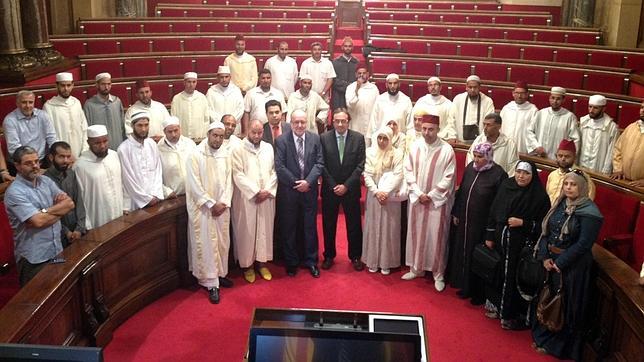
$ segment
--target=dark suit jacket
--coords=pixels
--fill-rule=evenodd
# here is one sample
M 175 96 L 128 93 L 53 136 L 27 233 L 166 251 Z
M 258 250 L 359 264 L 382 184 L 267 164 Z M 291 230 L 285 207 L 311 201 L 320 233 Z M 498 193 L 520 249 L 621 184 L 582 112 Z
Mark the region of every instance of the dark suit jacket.
M 274 146 L 274 142 L 272 134 L 272 130 L 270 125 L 268 122 L 264 124 L 264 130 L 262 140 Z M 291 133 L 291 128 L 290 123 L 284 122 L 286 121 L 281 121 L 282 129 L 282 134 L 287 134 Z
M 300 180 L 300 173 L 295 142 L 292 131 L 281 135 L 275 142 L 275 147 L 277 150 L 275 161 L 275 167 L 279 183 L 290 190 L 295 185 L 295 181 Z M 313 189 L 317 195 L 317 181 L 321 174 L 324 168 L 324 162 L 319 135 L 306 131 L 304 146 L 305 146 L 305 164 L 304 171 L 305 179 Z
M 335 130 L 331 130 L 326 132 L 320 136 L 325 163 L 323 174 L 323 191 L 331 191 L 337 184 L 344 184 L 348 189 L 347 194 L 360 193 L 360 178 L 364 169 L 365 161 L 365 145 L 364 136 L 358 132 L 348 129 L 346 134 L 343 162 L 340 164 L 340 159 Z

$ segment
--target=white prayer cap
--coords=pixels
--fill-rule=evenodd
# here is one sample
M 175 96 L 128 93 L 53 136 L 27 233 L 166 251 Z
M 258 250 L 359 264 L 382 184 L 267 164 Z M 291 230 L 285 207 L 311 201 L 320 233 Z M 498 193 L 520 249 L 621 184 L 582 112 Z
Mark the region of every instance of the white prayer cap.
M 399 80 L 399 75 L 395 73 L 393 73 L 389 74 L 386 78 L 386 81 L 393 80 L 393 79 L 398 80 Z
M 174 125 L 180 125 L 180 123 L 179 119 L 175 116 L 171 116 L 166 118 L 165 118 L 162 123 L 162 128 L 164 129 L 169 126 Z
M 439 77 L 433 76 L 428 79 L 427 83 L 434 82 L 438 82 L 439 84 L 442 83 Z
M 532 174 L 533 171 L 531 165 L 527 162 L 523 161 L 519 161 L 521 162 L 518 162 L 516 168 L 515 166 L 515 170 L 522 170 L 531 174 Z
M 231 74 L 229 66 L 219 66 L 218 69 L 218 74 Z
M 311 81 L 313 80 L 311 76 L 307 74 L 302 74 L 298 77 L 300 77 L 300 80 L 311 80 Z
M 93 125 L 88 127 L 87 130 L 87 134 L 88 138 L 93 138 L 98 137 L 105 136 L 108 134 L 106 126 L 104 125 L 96 124 L 98 125 Z
M 480 85 L 481 81 L 481 78 L 476 75 L 469 75 L 471 76 L 467 77 L 466 82 L 475 81 L 479 83 Z
M 605 106 L 607 102 L 605 97 L 602 95 L 591 95 L 593 96 L 589 97 L 589 101 L 588 104 L 592 106 Z
M 132 126 L 138 121 L 144 118 L 149 120 L 150 118 L 150 116 L 148 112 L 144 111 L 133 114 L 131 117 L 131 124 Z
M 566 94 L 566 89 L 562 87 L 556 86 L 555 86 L 551 88 L 551 94 L 555 94 L 562 95 L 562 96 Z
M 210 130 L 217 129 L 225 129 L 225 128 L 224 124 L 220 121 L 215 121 L 211 123 L 210 124 L 207 130 L 209 132 Z
M 56 82 L 62 82 L 73 81 L 73 77 L 72 73 L 66 72 L 56 73 Z
M 198 79 L 198 76 L 196 72 L 186 72 L 184 75 L 183 79 Z
M 110 73 L 105 72 L 97 74 L 95 78 L 96 82 L 100 81 L 102 79 L 107 78 L 111 79 L 112 78 Z

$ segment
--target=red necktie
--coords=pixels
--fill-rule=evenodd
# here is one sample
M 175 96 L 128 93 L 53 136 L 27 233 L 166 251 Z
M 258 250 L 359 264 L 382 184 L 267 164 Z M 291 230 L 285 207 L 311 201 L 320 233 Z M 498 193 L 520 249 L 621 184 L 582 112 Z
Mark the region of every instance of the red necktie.
M 276 140 L 281 134 L 279 125 L 274 125 L 273 124 L 272 129 L 273 140 Z

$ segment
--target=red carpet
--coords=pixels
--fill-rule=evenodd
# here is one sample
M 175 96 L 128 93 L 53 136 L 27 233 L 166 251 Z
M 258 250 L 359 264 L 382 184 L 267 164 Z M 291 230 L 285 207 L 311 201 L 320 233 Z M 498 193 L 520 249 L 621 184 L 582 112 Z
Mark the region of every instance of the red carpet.
M 514 332 L 502 330 L 498 320 L 486 319 L 482 307 L 474 307 L 456 297 L 455 290 L 449 288 L 442 293 L 435 292 L 432 279 L 400 280 L 401 271 L 394 271 L 390 276 L 353 271 L 346 255 L 346 241 L 339 243 L 336 265 L 329 271 L 322 271 L 320 279 L 313 279 L 305 269 L 300 269 L 296 277 L 288 278 L 282 266 L 270 265 L 275 279 L 269 282 L 259 279 L 252 285 L 245 282 L 237 269 L 230 274 L 235 283 L 233 289 L 222 289 L 222 302 L 218 305 L 210 305 L 205 290 L 178 290 L 150 305 L 132 317 L 116 330 L 113 341 L 105 349 L 106 361 L 241 361 L 245 352 L 253 307 L 338 309 L 418 314 L 424 315 L 428 332 L 429 355 L 432 361 L 488 361 L 495 360 L 550 361 L 554 359 L 536 354 L 530 346 L 531 342 L 530 331 Z M 339 240 L 344 240 L 345 227 L 342 216 L 338 222 Z M 322 252 L 322 239 L 320 234 L 320 255 Z M 319 231 L 321 231 L 321 221 L 319 216 Z

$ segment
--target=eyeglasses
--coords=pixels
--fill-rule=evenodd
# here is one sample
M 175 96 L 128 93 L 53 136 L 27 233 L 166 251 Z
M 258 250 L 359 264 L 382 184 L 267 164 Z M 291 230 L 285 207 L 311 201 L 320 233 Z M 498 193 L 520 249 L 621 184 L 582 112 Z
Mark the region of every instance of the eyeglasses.
M 584 172 L 580 169 L 569 169 L 568 172 L 571 172 L 583 177 L 585 177 L 585 176 Z

